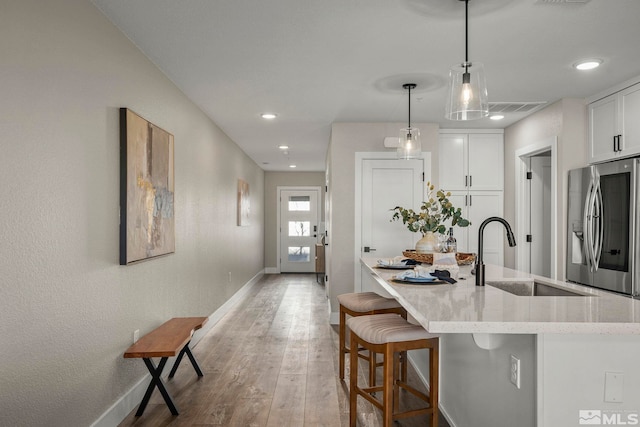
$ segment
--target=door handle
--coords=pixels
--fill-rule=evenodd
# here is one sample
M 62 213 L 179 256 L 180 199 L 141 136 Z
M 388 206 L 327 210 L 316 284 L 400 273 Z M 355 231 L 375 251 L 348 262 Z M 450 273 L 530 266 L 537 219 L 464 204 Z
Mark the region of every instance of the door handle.
M 374 248 L 370 248 L 369 246 L 365 246 L 363 251 L 367 253 L 372 252 L 377 250 Z

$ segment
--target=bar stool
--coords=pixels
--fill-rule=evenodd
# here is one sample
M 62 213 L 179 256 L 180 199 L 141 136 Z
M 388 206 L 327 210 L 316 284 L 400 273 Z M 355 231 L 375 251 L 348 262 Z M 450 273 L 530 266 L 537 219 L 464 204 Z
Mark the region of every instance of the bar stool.
M 350 427 L 356 427 L 357 396 L 361 396 L 383 411 L 383 427 L 391 427 L 393 420 L 423 414 L 431 414 L 431 420 L 430 427 L 437 427 L 438 423 L 439 339 L 437 335 L 431 334 L 419 325 L 413 325 L 401 317 L 395 314 L 382 314 L 355 317 L 348 320 L 347 325 L 351 331 L 351 345 L 350 360 L 351 364 L 350 381 Z M 429 396 L 408 385 L 405 380 L 398 380 L 399 360 L 399 353 L 422 348 L 429 349 Z M 363 347 L 371 352 L 382 353 L 384 357 L 383 366 L 384 374 L 383 384 L 379 386 L 370 386 L 364 389 L 358 386 L 358 347 Z M 423 408 L 399 412 L 399 391 L 401 387 L 429 405 Z M 382 400 L 377 399 L 373 394 L 382 390 Z
M 340 305 L 340 314 L 339 333 L 340 347 L 339 376 L 341 380 L 344 380 L 345 368 L 345 355 L 349 354 L 350 350 L 346 344 L 346 315 L 353 317 L 377 314 L 394 313 L 399 315 L 406 319 L 407 315 L 406 311 L 395 299 L 384 297 L 374 292 L 362 292 L 360 293 L 352 293 L 342 294 L 337 297 Z M 370 385 L 375 385 L 376 367 L 381 365 L 377 364 L 375 353 L 368 352 L 367 355 L 360 354 L 360 349 L 358 352 L 359 356 L 369 362 L 369 379 Z M 403 370 L 404 378 L 406 378 L 406 364 L 403 363 Z

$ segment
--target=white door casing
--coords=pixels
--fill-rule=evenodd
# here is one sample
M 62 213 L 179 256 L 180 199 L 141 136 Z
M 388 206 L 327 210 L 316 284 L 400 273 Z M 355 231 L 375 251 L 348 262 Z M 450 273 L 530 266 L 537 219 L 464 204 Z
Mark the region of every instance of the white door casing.
M 530 234 L 532 238 L 530 245 L 530 273 L 546 277 L 550 277 L 551 273 L 551 258 L 549 249 L 551 245 L 551 209 L 550 205 L 551 201 L 551 157 L 532 156 L 528 159 L 530 162 L 530 169 L 532 178 L 529 181 L 531 186 L 529 207 L 530 207 Z
M 562 236 L 558 236 L 558 223 L 556 203 L 557 199 L 557 137 L 554 136 L 523 148 L 516 151 L 514 156 L 515 164 L 516 190 L 516 211 L 515 230 L 517 246 L 515 248 L 516 252 L 515 269 L 523 271 L 530 271 L 531 250 L 530 244 L 526 243 L 526 237 L 530 229 L 530 206 L 531 200 L 529 183 L 526 177 L 529 167 L 529 158 L 538 154 L 550 151 L 550 169 L 551 173 L 550 186 L 550 223 L 549 227 L 550 239 L 549 247 L 546 248 L 550 258 L 550 278 L 558 280 L 558 250 L 561 246 Z
M 320 209 L 319 203 L 320 191 L 319 187 L 278 187 L 279 205 L 278 215 L 280 229 L 278 234 L 279 260 L 279 272 L 315 272 L 315 245 L 318 240 Z

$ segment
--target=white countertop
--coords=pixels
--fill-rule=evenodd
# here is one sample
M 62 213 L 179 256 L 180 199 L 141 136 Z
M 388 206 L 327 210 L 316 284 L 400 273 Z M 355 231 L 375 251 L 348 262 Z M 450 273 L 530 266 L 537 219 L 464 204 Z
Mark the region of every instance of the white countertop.
M 640 301 L 608 292 L 570 283 L 534 276 L 530 274 L 491 265 L 486 266 L 486 282 L 501 282 L 529 280 L 534 279 L 553 284 L 591 296 L 554 297 L 550 296 L 518 296 L 491 286 L 475 287 L 475 276 L 470 275 L 471 266 L 460 267 L 460 277 L 467 280 L 460 280 L 455 284 L 411 284 L 397 283 L 391 279 L 400 271 L 378 268 L 376 257 L 365 257 L 360 261 L 379 284 L 403 305 L 407 310 L 424 328 L 433 333 L 486 333 L 531 334 L 553 333 L 566 334 L 640 334 Z

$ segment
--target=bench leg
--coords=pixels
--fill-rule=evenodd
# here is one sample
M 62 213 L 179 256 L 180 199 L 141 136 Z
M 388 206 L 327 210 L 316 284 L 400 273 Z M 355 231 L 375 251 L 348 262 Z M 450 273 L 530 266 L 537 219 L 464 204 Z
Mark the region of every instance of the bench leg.
M 172 379 L 185 353 L 187 355 L 198 376 L 202 378 L 203 374 L 198 364 L 189 347 L 189 343 L 187 343 L 182 349 L 178 355 L 176 359 L 168 377 Z
M 136 418 L 142 415 L 149 401 L 155 387 L 157 387 L 164 399 L 169 409 L 173 415 L 178 415 L 179 413 L 171 397 L 165 387 L 161 379 L 162 372 L 168 359 L 167 357 L 162 357 L 158 366 L 156 367 L 151 358 L 142 358 L 152 377 L 151 381 L 144 396 L 136 413 Z

